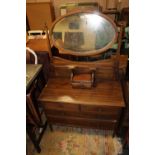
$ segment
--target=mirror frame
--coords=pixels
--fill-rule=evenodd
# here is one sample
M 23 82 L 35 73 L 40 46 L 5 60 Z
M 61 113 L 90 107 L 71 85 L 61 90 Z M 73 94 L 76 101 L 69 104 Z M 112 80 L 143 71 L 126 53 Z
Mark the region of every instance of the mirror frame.
M 51 39 L 54 46 L 58 49 L 60 54 L 67 54 L 77 56 L 88 56 L 95 55 L 105 52 L 110 48 L 111 48 L 113 44 L 117 41 L 118 33 L 117 27 L 115 23 L 110 18 L 103 14 L 99 12 L 90 10 L 82 11 L 84 10 L 76 10 L 78 11 L 71 12 L 59 17 L 58 19 L 54 21 L 50 30 L 50 39 Z M 95 14 L 101 16 L 103 18 L 104 18 L 110 22 L 115 30 L 115 34 L 113 38 L 107 45 L 102 48 L 96 50 L 88 51 L 84 51 L 86 52 L 81 51 L 75 52 L 72 50 L 65 49 L 61 47 L 56 44 L 56 40 L 54 38 L 52 34 L 53 32 L 53 30 L 56 24 L 62 19 L 71 15 L 77 14 L 78 13 L 84 13 Z

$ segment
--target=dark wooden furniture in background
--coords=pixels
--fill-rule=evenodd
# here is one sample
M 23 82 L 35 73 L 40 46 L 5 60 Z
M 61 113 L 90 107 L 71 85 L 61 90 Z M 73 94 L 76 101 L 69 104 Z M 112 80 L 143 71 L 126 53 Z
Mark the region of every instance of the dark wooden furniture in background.
M 45 30 L 46 38 L 44 39 L 28 39 L 27 44 L 26 42 L 26 46 L 33 50 L 36 54 L 38 58 L 38 64 L 42 64 L 43 66 L 43 73 L 46 81 L 46 83 L 49 77 L 50 69 L 50 63 L 52 58 L 51 45 L 49 38 L 47 27 L 45 24 L 44 28 L 45 26 Z M 33 58 L 31 54 L 30 57 L 30 63 L 33 63 L 34 61 L 34 56 Z
M 48 53 L 50 58 L 52 58 L 51 46 L 52 42 L 50 41 L 48 32 L 48 28 L 46 24 L 44 24 L 44 29 L 43 27 L 45 34 L 45 38 L 43 39 L 44 38 L 29 39 L 29 36 L 27 36 L 27 40 L 26 45 L 28 47 L 36 52 L 46 52 Z
M 31 48 L 32 49 L 36 52 L 38 51 L 43 52 L 48 52 L 49 48 L 48 50 L 47 40 L 45 39 L 29 39 L 26 45 L 26 46 Z
M 27 64 L 26 69 L 27 69 L 26 76 L 26 132 L 34 145 L 34 146 L 39 153 L 41 150 L 40 146 L 39 145 L 40 142 L 47 125 L 47 121 L 42 119 L 42 115 L 43 113 L 39 107 L 37 100 L 37 97 L 36 90 L 40 89 L 39 90 L 41 93 L 42 88 L 45 84 L 45 82 L 42 71 L 42 65 Z

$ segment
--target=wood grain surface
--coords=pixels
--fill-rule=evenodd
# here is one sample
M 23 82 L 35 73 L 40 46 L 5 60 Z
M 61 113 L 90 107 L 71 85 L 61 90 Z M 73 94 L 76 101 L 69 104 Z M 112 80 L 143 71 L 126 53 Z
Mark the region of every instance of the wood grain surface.
M 121 86 L 119 82 L 117 81 L 107 81 L 98 83 L 95 88 L 89 89 L 76 89 L 72 88 L 70 81 L 70 80 L 62 78 L 63 79 L 59 78 L 55 79 L 50 79 L 49 80 L 46 86 L 41 94 L 39 98 L 39 101 L 49 102 L 64 103 L 80 104 L 91 105 L 109 106 L 118 107 L 123 107 L 125 106 L 123 98 Z

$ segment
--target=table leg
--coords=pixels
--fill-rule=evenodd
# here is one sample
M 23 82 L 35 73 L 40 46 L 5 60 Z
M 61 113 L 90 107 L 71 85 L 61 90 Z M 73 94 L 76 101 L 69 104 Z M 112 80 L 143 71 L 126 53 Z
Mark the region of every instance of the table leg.
M 34 134 L 31 132 L 29 128 L 27 128 L 27 133 L 29 137 L 34 145 L 34 146 L 36 149 L 39 154 L 41 151 L 41 149 L 38 142 L 37 141 Z

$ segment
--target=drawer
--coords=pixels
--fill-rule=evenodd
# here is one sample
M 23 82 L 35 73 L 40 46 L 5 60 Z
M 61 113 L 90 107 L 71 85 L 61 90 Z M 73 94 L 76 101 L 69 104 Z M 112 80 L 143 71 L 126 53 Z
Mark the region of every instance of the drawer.
M 89 112 L 101 114 L 104 115 L 102 114 L 107 115 L 119 115 L 121 110 L 121 108 L 109 107 L 97 106 L 85 105 L 81 105 L 81 111 L 84 112 Z
M 103 129 L 114 130 L 117 123 L 117 121 L 115 120 L 104 120 L 100 121 L 102 120 L 93 119 L 81 118 L 73 117 L 69 117 L 53 116 L 52 115 L 47 117 L 50 124 L 58 124 L 75 126 L 82 127 L 89 127 L 99 129 Z
M 87 88 L 91 88 L 93 84 L 90 82 L 84 82 L 86 83 L 82 82 L 77 83 L 79 82 L 73 82 L 71 83 L 73 88 L 81 88 L 82 89 Z
M 76 117 L 90 119 L 96 119 L 101 120 L 106 119 L 111 120 L 116 119 L 116 120 L 118 119 L 118 115 L 114 114 L 103 114 L 97 113 L 83 112 L 67 111 L 53 110 L 45 109 L 47 117 L 49 114 L 49 116 L 51 115 L 56 116 L 58 115 L 62 117 Z
M 67 111 L 65 110 L 70 111 L 79 111 L 79 105 L 75 104 L 65 103 L 59 103 L 47 102 L 43 102 L 42 104 L 46 112 L 46 110 L 58 110 Z

